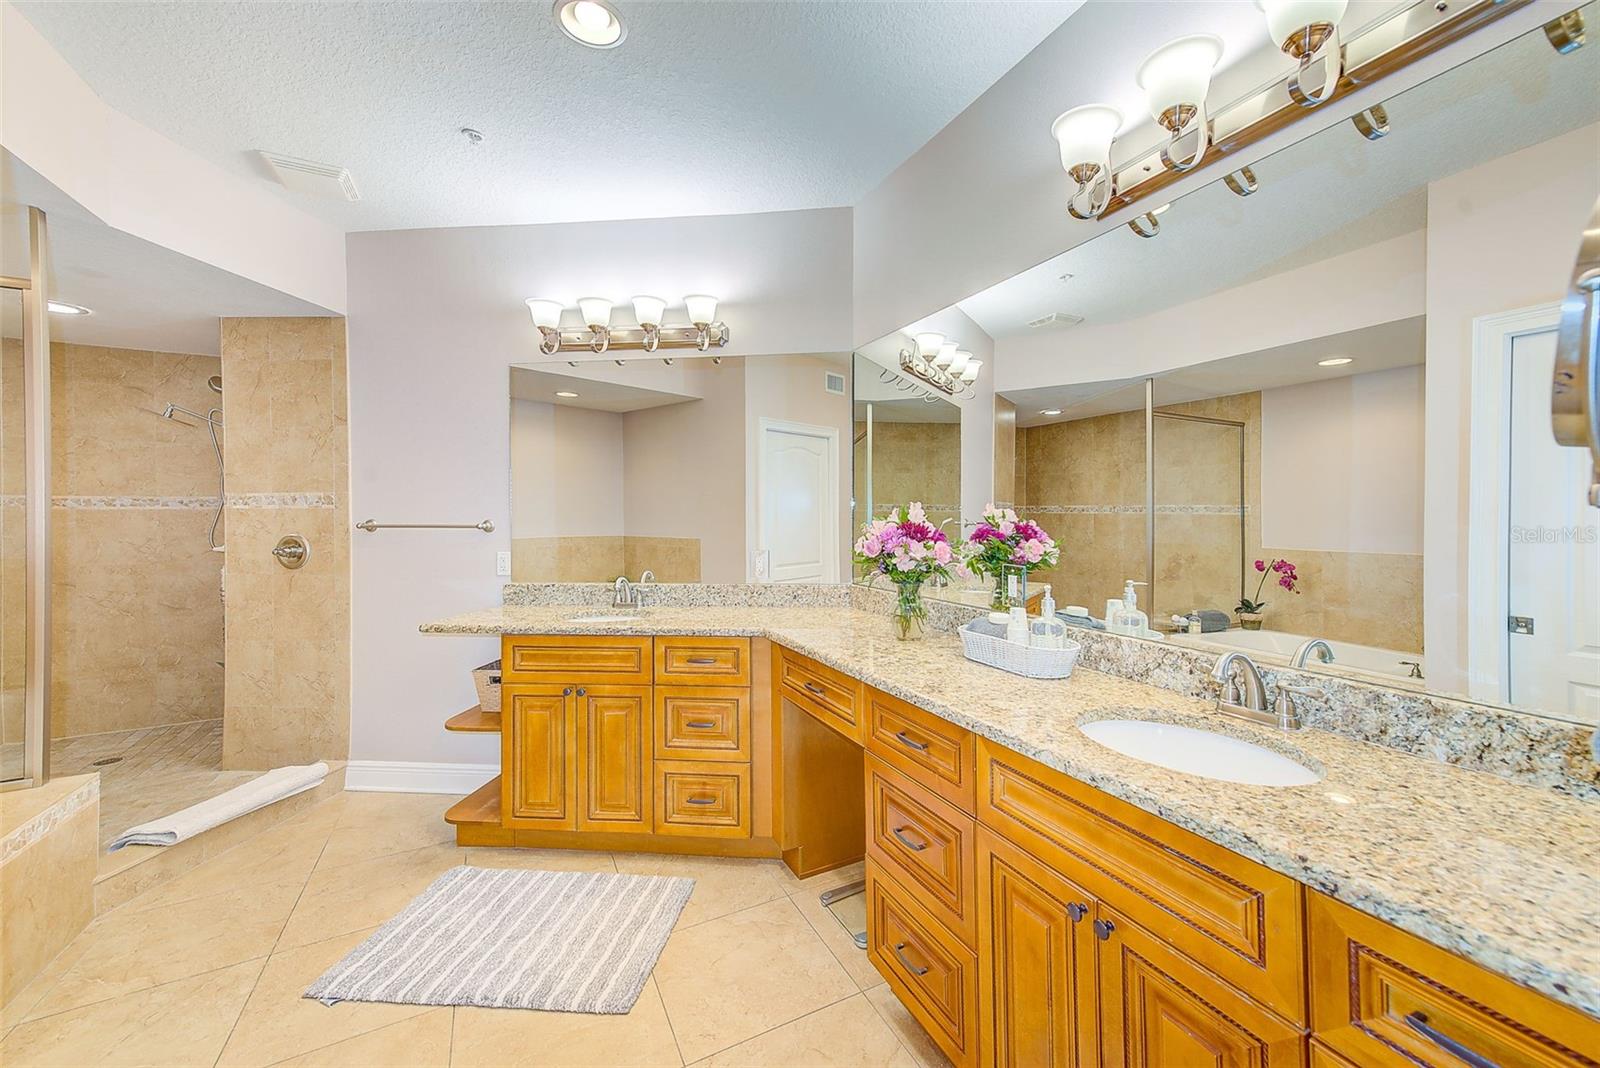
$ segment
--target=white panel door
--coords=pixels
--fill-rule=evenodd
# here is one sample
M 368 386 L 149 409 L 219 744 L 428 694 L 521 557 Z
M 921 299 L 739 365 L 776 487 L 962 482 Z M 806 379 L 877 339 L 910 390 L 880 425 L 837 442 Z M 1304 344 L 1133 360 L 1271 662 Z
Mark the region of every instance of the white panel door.
M 838 582 L 838 539 L 837 430 L 764 420 L 761 426 L 759 481 L 758 549 L 767 552 L 769 582 L 827 583 Z
M 1584 502 L 1589 472 L 1588 451 L 1557 446 L 1550 427 L 1550 394 L 1557 333 L 1553 330 L 1515 337 L 1511 351 L 1510 470 L 1507 604 L 1510 616 L 1531 619 L 1533 634 L 1518 633 L 1508 624 L 1509 699 L 1515 704 L 1590 723 L 1600 722 L 1600 513 Z

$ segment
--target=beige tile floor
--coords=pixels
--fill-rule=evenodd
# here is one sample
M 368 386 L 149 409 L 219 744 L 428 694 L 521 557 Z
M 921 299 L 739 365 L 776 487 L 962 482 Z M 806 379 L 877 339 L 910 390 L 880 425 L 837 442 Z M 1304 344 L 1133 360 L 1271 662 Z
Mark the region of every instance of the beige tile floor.
M 775 861 L 458 848 L 440 816 L 452 799 L 439 796 L 342 793 L 100 916 L 0 1016 L 0 1063 L 9 1068 L 36 1066 L 374 1066 L 619 1065 L 878 1066 L 941 1068 L 947 1063 L 881 980 L 840 922 L 817 902 L 818 892 L 860 876 L 859 867 L 801 882 Z M 696 878 L 693 896 L 634 1010 L 623 1016 L 349 1003 L 327 1006 L 300 997 L 307 985 L 445 869 L 457 864 L 670 873 Z
M 261 774 L 261 771 L 223 771 L 221 765 L 223 720 L 219 719 L 59 739 L 52 743 L 52 774 L 61 776 L 97 772 L 101 774 L 100 826 L 102 847 L 128 828 L 218 795 Z M 96 765 L 105 759 L 115 762 Z

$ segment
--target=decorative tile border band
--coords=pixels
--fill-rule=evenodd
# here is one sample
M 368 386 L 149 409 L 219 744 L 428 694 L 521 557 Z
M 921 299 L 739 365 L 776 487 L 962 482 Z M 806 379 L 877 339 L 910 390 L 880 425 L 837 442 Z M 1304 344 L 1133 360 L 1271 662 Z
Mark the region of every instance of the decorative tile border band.
M 146 509 L 192 510 L 213 510 L 220 504 L 220 498 L 213 496 L 144 496 L 140 495 L 112 496 L 70 495 L 52 497 L 52 506 L 59 508 L 82 510 Z
M 226 494 L 226 502 L 229 508 L 251 509 L 256 508 L 333 508 L 336 504 L 335 493 L 262 493 Z
M 100 780 L 98 775 L 94 775 L 48 808 L 15 829 L 0 842 L 0 865 L 4 864 L 32 844 L 43 839 L 54 829 L 92 803 L 97 803 L 100 793 Z
M 1017 510 L 1027 515 L 1036 514 L 1144 514 L 1145 508 L 1143 504 L 1071 505 L 1029 505 L 1018 506 Z M 1158 504 L 1155 511 L 1159 514 L 1195 514 L 1236 516 L 1250 511 L 1249 506 L 1200 504 Z

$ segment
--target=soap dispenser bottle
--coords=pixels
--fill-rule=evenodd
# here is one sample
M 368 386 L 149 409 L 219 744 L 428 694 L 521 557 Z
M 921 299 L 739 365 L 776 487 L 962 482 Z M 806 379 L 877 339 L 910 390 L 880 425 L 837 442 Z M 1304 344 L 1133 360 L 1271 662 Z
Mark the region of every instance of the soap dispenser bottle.
M 1108 628 L 1115 632 L 1132 636 L 1144 636 L 1148 631 L 1148 616 L 1138 609 L 1136 587 L 1147 583 L 1126 580 L 1121 607 L 1114 612 Z
M 1065 626 L 1057 617 L 1055 603 L 1049 585 L 1045 585 L 1040 604 L 1041 612 L 1040 617 L 1031 624 L 1030 644 L 1037 647 L 1052 649 L 1062 649 L 1066 641 Z

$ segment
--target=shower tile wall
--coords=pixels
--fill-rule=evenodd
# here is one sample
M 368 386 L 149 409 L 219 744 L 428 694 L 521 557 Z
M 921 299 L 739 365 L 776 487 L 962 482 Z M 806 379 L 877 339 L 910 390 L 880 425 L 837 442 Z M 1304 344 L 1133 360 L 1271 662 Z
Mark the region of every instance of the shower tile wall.
M 227 456 L 228 631 L 223 761 L 228 768 L 262 768 L 347 756 L 349 711 L 349 516 L 345 322 L 342 318 L 236 318 L 222 320 L 222 358 L 230 438 Z M 270 553 L 280 536 L 298 532 L 310 542 L 312 555 L 301 570 L 284 569 Z
M 62 344 L 52 345 L 53 617 L 52 734 L 67 737 L 221 717 L 223 705 L 221 555 L 209 552 L 207 533 L 217 494 L 215 459 L 204 427 L 160 418 L 168 401 L 201 411 L 221 401 L 205 384 L 220 368 L 216 357 Z M 21 432 L 20 391 L 6 390 L 5 575 L 0 584 L 0 678 L 3 682 L 5 740 L 19 738 L 24 637 L 22 582 L 8 572 L 22 561 L 20 480 Z M 21 375 L 21 343 L 6 340 L 4 376 Z
M 916 500 L 924 503 L 930 523 L 939 524 L 960 515 L 960 422 L 873 422 L 873 515 L 880 519 L 894 506 Z M 865 422 L 854 423 L 857 500 L 865 503 Z M 954 537 L 955 522 L 946 529 Z

